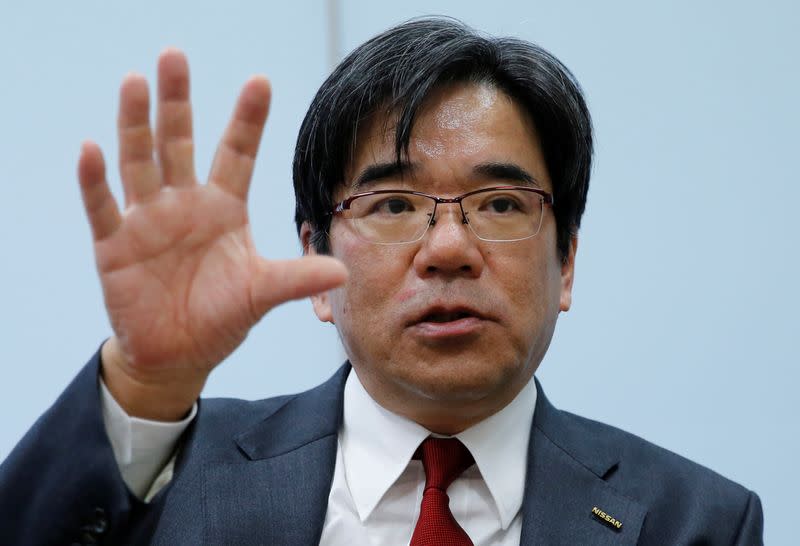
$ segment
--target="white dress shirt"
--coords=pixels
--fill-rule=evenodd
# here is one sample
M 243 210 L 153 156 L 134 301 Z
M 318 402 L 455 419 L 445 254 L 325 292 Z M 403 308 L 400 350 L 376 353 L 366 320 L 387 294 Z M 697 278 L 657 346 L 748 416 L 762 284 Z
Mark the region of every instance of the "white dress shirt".
M 345 384 L 343 425 L 339 433 L 335 468 L 321 540 L 323 546 L 409 545 L 418 516 L 425 482 L 424 471 L 420 461 L 411 459 L 417 447 L 431 432 L 412 421 L 386 410 L 371 398 L 353 370 Z M 476 463 L 455 480 L 448 490 L 451 512 L 477 546 L 517 546 L 520 538 L 528 443 L 537 394 L 535 383 L 532 379 L 512 402 L 497 413 L 455 436 L 468 448 Z M 134 493 L 147 500 L 171 480 L 174 459 L 167 460 L 183 430 L 195 416 L 196 409 L 180 423 L 165 423 L 129 418 L 101 383 L 104 419 L 124 479 Z

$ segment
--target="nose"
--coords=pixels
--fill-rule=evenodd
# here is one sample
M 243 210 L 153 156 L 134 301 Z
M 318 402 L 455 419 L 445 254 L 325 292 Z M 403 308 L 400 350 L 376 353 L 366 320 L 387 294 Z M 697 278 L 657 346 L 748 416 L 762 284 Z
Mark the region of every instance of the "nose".
M 429 227 L 414 258 L 414 266 L 418 275 L 422 278 L 434 276 L 461 277 L 477 277 L 481 275 L 484 264 L 484 257 L 479 248 L 478 241 L 464 221 L 459 203 L 438 204 L 434 221 Z

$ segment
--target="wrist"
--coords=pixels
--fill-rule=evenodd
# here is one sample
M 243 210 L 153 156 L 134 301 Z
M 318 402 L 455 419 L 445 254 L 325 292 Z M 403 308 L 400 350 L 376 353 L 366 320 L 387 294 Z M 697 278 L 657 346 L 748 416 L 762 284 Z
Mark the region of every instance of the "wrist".
M 143 374 L 127 361 L 120 347 L 117 338 L 112 336 L 101 347 L 101 376 L 111 395 L 129 416 L 158 421 L 179 421 L 188 415 L 199 396 L 207 378 L 207 374 L 190 374 L 179 370 L 169 369 L 153 370 Z

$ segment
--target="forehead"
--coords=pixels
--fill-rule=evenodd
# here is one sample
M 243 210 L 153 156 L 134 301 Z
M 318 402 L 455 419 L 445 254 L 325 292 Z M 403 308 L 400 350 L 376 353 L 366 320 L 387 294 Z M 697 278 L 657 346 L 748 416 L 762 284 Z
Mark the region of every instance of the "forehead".
M 416 114 L 409 141 L 407 160 L 414 168 L 403 182 L 420 184 L 431 190 L 444 181 L 471 189 L 470 174 L 476 165 L 491 163 L 514 164 L 529 172 L 543 188 L 550 190 L 551 186 L 535 124 L 524 108 L 503 91 L 488 83 L 458 83 L 439 87 L 428 96 Z M 396 115 L 372 115 L 359 129 L 345 179 L 349 187 L 369 166 L 394 162 L 396 158 L 395 145 Z

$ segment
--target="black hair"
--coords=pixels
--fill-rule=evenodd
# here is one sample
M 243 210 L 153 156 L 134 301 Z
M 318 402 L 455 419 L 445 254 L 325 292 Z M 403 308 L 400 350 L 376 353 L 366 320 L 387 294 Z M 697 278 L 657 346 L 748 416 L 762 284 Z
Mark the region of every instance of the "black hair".
M 593 144 L 591 119 L 580 87 L 573 75 L 559 60 L 538 45 L 516 38 L 484 36 L 457 20 L 443 17 L 426 17 L 408 21 L 377 35 L 350 53 L 324 82 L 313 99 L 299 132 L 293 164 L 293 175 L 296 203 L 295 221 L 299 232 L 303 222 L 308 222 L 312 229 L 311 243 L 319 253 L 329 253 L 328 231 L 330 226 L 334 192 L 342 183 L 354 150 L 359 124 L 376 114 L 396 117 L 395 144 L 398 167 L 407 155 L 410 137 L 418 110 L 433 90 L 449 83 L 470 82 L 491 84 L 511 97 L 532 119 L 537 131 L 553 187 L 558 249 L 563 260 L 568 256 L 570 240 L 577 233 L 585 206 L 590 174 Z

